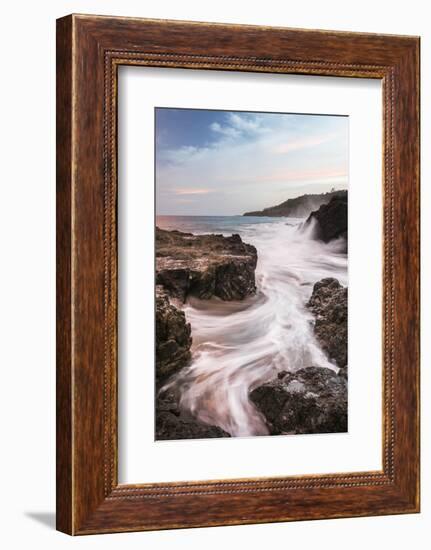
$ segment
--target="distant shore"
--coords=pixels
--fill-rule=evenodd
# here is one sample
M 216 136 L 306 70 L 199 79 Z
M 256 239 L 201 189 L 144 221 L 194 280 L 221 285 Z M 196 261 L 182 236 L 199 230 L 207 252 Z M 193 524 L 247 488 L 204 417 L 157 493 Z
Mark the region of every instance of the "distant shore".
M 273 217 L 307 217 L 311 212 L 316 210 L 321 206 L 330 202 L 331 198 L 347 196 L 347 190 L 335 190 L 326 193 L 314 194 L 305 194 L 294 198 L 288 199 L 280 204 L 265 208 L 262 210 L 247 212 L 242 215 L 247 216 L 252 216 L 256 217 L 260 216 Z

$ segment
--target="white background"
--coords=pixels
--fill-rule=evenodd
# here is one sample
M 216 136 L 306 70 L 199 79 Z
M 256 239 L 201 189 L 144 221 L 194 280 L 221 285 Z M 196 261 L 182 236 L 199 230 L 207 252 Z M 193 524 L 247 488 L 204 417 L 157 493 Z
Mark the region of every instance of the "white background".
M 123 483 L 239 478 L 381 470 L 382 426 L 381 416 L 382 376 L 381 366 L 382 196 L 381 178 L 382 170 L 382 88 L 379 80 L 350 79 L 183 70 L 136 67 L 121 67 L 119 75 L 119 399 L 119 480 Z M 183 107 L 280 112 L 287 109 L 295 113 L 349 114 L 349 390 L 348 433 L 287 437 L 260 437 L 174 441 L 154 441 L 154 334 L 150 328 L 154 323 L 154 208 L 154 152 L 152 140 L 154 129 L 154 108 L 158 107 Z M 366 205 L 366 224 L 363 208 L 354 206 Z
M 422 515 L 351 519 L 163 532 L 97 536 L 73 539 L 54 531 L 54 386 L 55 380 L 54 325 L 55 199 L 55 18 L 71 12 L 111 14 L 359 31 L 413 34 L 422 35 L 422 152 L 431 151 L 431 72 L 431 34 L 427 2 L 412 0 L 408 3 L 394 0 L 352 2 L 308 0 L 287 3 L 268 0 L 264 3 L 224 0 L 213 2 L 190 1 L 84 0 L 35 3 L 16 0 L 2 6 L 2 80 L 0 108 L 1 147 L 2 155 L 0 217 L 1 255 L 0 288 L 2 381 L 0 402 L 1 434 L 1 545 L 6 548 L 42 548 L 46 549 L 81 548 L 183 548 L 198 549 L 283 547 L 350 549 L 388 547 L 392 549 L 428 548 L 431 517 L 430 387 L 431 341 L 427 336 L 431 331 L 430 282 L 431 217 L 430 162 L 424 153 L 422 170 L 423 314 L 422 378 L 423 396 L 422 419 L 423 436 Z

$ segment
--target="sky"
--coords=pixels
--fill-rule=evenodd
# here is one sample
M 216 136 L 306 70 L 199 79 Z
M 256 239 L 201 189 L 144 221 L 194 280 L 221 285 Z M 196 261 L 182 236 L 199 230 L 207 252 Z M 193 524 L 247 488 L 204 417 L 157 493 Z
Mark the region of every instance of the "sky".
M 320 193 L 334 189 L 346 189 L 348 182 L 348 118 L 340 116 L 187 109 L 156 108 L 155 138 L 156 142 L 156 215 L 240 215 L 247 211 L 258 210 L 281 203 L 286 199 L 309 193 Z

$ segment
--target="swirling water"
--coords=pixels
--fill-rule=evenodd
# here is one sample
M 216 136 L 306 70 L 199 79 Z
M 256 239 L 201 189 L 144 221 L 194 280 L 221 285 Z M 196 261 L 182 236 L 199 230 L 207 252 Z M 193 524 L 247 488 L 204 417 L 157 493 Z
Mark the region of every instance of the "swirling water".
M 169 380 L 167 385 L 177 391 L 180 396 L 180 406 L 205 423 L 219 426 L 233 436 L 267 435 L 267 429 L 262 417 L 248 397 L 250 390 L 270 379 L 281 371 L 291 371 L 310 366 L 319 366 L 337 369 L 326 357 L 313 334 L 312 316 L 305 306 L 311 294 L 314 283 L 325 277 L 334 277 L 347 287 L 347 256 L 343 250 L 343 243 L 335 241 L 326 244 L 313 239 L 313 227 L 305 227 L 302 219 L 254 217 L 185 217 L 163 216 L 157 218 L 157 225 L 165 229 L 176 229 L 197 234 L 207 233 L 240 234 L 243 241 L 255 245 L 258 255 L 256 274 L 257 294 L 242 301 L 226 302 L 216 298 L 209 300 L 189 299 L 183 308 L 187 319 L 192 325 L 192 363 Z

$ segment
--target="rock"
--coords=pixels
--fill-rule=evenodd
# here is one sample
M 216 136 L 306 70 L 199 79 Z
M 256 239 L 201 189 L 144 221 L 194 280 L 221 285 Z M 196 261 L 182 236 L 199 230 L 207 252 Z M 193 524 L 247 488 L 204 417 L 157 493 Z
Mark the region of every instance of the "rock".
M 272 380 L 254 389 L 250 394 L 250 399 L 264 416 L 272 435 L 287 434 L 335 433 L 347 431 L 347 382 L 345 378 L 326 368 L 316 367 L 307 367 L 299 370 L 294 373 L 287 373 Z
M 339 368 L 347 369 L 348 353 L 348 289 L 339 284 L 338 279 L 330 278 L 326 278 L 315 283 L 312 294 L 307 306 L 315 316 L 314 333 L 322 347 L 330 359 L 336 363 Z
M 342 237 L 347 241 L 348 215 L 347 201 L 348 201 L 347 191 L 344 191 L 331 199 L 328 204 L 324 204 L 316 211 L 312 212 L 308 218 L 306 224 L 310 223 L 312 219 L 316 220 L 316 237 L 326 243 L 334 239 Z
M 254 246 L 244 243 L 239 235 L 234 235 L 227 237 L 220 235 L 196 235 L 174 231 L 167 231 L 156 227 L 156 283 L 163 286 L 169 295 L 184 302 L 188 296 L 194 296 L 201 299 L 208 299 L 215 295 L 223 300 L 241 300 L 256 292 L 255 275 L 255 270 L 257 262 L 257 253 Z
M 299 217 L 299 218 L 307 216 L 314 210 L 318 209 L 321 205 L 326 204 L 333 198 L 347 192 L 342 190 L 340 191 L 332 191 L 327 193 L 317 194 L 308 194 L 286 200 L 282 203 L 275 206 L 269 207 L 259 211 L 248 212 L 243 214 L 245 216 L 257 216 L 280 217 Z
M 185 314 L 180 310 L 170 303 L 169 298 L 160 286 L 156 286 L 156 379 L 166 378 L 187 365 L 191 358 L 191 354 L 190 350 L 192 342 L 190 324 L 186 322 Z
M 228 433 L 216 426 L 207 425 L 182 412 L 181 411 L 174 393 L 168 390 L 163 392 L 156 397 L 156 440 L 200 439 L 203 438 L 208 438 L 231 437 Z

